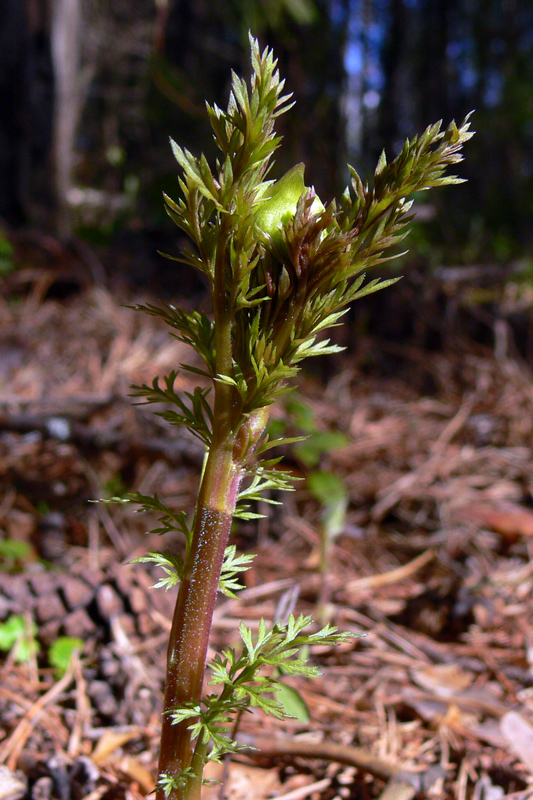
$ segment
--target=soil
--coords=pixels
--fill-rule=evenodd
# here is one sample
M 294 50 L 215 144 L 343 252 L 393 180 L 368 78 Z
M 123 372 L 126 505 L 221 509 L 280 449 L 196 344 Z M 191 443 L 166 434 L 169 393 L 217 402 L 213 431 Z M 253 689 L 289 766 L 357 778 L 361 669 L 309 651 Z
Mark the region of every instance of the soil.
M 240 551 L 258 553 L 237 599 L 219 598 L 213 630 L 212 651 L 237 644 L 240 619 L 253 628 L 293 610 L 363 635 L 348 645 L 310 652 L 323 674 L 311 680 L 286 679 L 306 702 L 311 717 L 281 722 L 252 712 L 241 721 L 241 743 L 258 747 L 209 772 L 223 784 L 206 789 L 206 797 L 302 799 L 433 798 L 471 800 L 533 797 L 533 383 L 530 371 L 511 348 L 492 346 L 456 332 L 429 352 L 414 335 L 400 344 L 364 332 L 331 373 L 327 362 L 301 376 L 296 393 L 273 410 L 277 425 L 290 435 L 311 431 L 311 449 L 286 449 L 284 463 L 301 480 L 280 505 L 261 504 L 262 520 L 236 524 L 233 539 Z M 181 547 L 180 540 L 148 533 L 158 522 L 129 504 L 91 503 L 94 499 L 156 492 L 170 507 L 192 511 L 203 455 L 196 441 L 129 399 L 130 386 L 169 372 L 191 357 L 157 320 L 130 308 L 138 302 L 156 302 L 148 292 L 105 288 L 81 266 L 76 274 L 64 253 L 51 253 L 48 266 L 12 273 L 0 297 L 0 648 L 7 620 L 25 618 L 31 646 L 23 659 L 19 643 L 0 652 L 0 800 L 143 798 L 154 789 L 166 645 L 173 605 L 173 593 L 152 589 L 158 575 L 141 564 L 126 564 L 149 550 Z M 333 473 L 341 479 L 348 505 L 338 533 L 330 538 L 327 566 L 321 571 L 321 540 L 327 529 L 327 514 L 306 480 L 315 472 Z M 50 648 L 64 636 L 81 638 L 84 644 L 63 674 L 50 663 Z M 188 391 L 194 385 L 188 373 L 179 373 L 177 388 Z M 353 320 L 344 339 L 356 334 Z

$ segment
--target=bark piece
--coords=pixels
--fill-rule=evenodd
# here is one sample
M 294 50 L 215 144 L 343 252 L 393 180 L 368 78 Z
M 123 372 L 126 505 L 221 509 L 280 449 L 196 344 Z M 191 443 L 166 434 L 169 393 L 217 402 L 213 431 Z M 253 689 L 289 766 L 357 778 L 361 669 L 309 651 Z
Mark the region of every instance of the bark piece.
M 129 595 L 135 582 L 135 576 L 134 569 L 129 565 L 116 565 L 111 572 L 113 578 L 120 593 L 125 596 Z
M 77 572 L 77 576 L 84 580 L 87 584 L 97 589 L 103 584 L 106 579 L 106 575 L 102 570 L 98 569 L 89 569 L 87 566 Z
M 56 619 L 39 626 L 38 634 L 40 639 L 45 647 L 50 646 L 58 637 L 63 619 Z
M 481 502 L 472 503 L 457 510 L 457 515 L 460 520 L 470 521 L 480 526 L 485 526 L 492 529 L 511 542 L 522 536 L 529 537 L 533 536 L 533 511 L 523 506 L 514 503 L 506 502 L 496 503 Z
M 61 581 L 61 577 L 55 573 L 47 572 L 40 572 L 29 576 L 29 584 L 32 590 L 37 597 L 41 597 L 46 594 L 54 592 L 57 588 Z
M 527 768 L 533 772 L 533 727 L 522 715 L 515 711 L 509 711 L 502 719 L 500 723 L 501 732 L 507 741 L 512 752 L 516 754 Z
M 70 636 L 83 638 L 95 633 L 96 629 L 96 625 L 90 618 L 85 610 L 81 608 L 79 608 L 69 614 L 64 621 L 64 630 L 66 635 Z
M 6 618 L 9 614 L 13 613 L 13 602 L 9 600 L 4 597 L 0 596 L 0 619 Z
M 62 586 L 62 593 L 69 611 L 81 607 L 86 607 L 91 601 L 94 596 L 94 589 L 90 586 L 82 579 L 74 576 L 67 576 Z
M 145 592 L 138 586 L 134 586 L 131 590 L 129 597 L 130 604 L 133 612 L 137 615 L 139 615 L 143 612 L 147 611 L 148 603 L 148 599 Z
M 114 718 L 117 712 L 118 704 L 108 683 L 98 680 L 93 680 L 88 687 L 88 694 L 98 710 L 102 715 Z
M 43 776 L 36 781 L 32 788 L 31 796 L 32 800 L 49 800 L 52 798 L 53 790 L 53 780 L 48 776 Z
M 31 593 L 24 575 L 2 575 L 1 590 L 4 595 L 9 599 L 21 602 L 25 602 L 30 605 L 32 605 L 31 600 L 32 600 Z
M 45 623 L 52 620 L 61 619 L 65 616 L 66 610 L 58 594 L 55 592 L 48 595 L 43 595 L 38 598 L 36 608 L 36 615 L 38 623 Z
M 140 613 L 137 619 L 137 625 L 139 633 L 142 637 L 147 636 L 153 633 L 154 624 L 149 614 L 147 613 Z
M 98 589 L 96 599 L 99 612 L 104 619 L 109 620 L 124 611 L 124 603 L 116 591 L 108 584 L 105 584 Z
M 119 622 L 123 632 L 128 638 L 135 636 L 136 633 L 134 620 L 131 615 L 125 614 L 120 614 L 117 618 L 118 622 Z

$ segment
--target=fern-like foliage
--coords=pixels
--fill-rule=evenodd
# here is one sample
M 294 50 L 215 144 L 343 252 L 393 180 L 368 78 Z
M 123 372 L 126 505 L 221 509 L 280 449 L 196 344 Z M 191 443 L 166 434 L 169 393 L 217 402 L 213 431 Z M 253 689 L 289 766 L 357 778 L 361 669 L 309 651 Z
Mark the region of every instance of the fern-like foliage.
M 276 183 L 267 179 L 273 156 L 281 141 L 274 128 L 277 117 L 291 107 L 290 96 L 283 94 L 284 82 L 280 79 L 271 50 L 261 52 L 256 41 L 251 38 L 252 74 L 250 85 L 234 74 L 227 110 L 207 105 L 208 116 L 220 157 L 212 168 L 203 154 L 196 156 L 172 141 L 172 149 L 181 170 L 181 196 L 177 201 L 165 196 L 166 209 L 172 220 L 189 236 L 193 248 L 176 257 L 207 275 L 214 299 L 231 313 L 231 369 L 217 369 L 216 322 L 203 312 L 187 311 L 168 304 L 137 306 L 141 311 L 161 318 L 170 328 L 173 336 L 192 347 L 202 363 L 181 366 L 207 380 L 208 385 L 182 394 L 174 389 L 177 371 L 149 385 L 133 387 L 134 395 L 149 403 L 165 404 L 159 414 L 173 425 L 184 425 L 209 448 L 213 426 L 209 384 L 224 383 L 233 394 L 232 406 L 240 411 L 234 427 L 245 424 L 248 416 L 286 392 L 303 359 L 339 351 L 322 336 L 324 331 L 339 324 L 348 304 L 394 283 L 396 279 L 364 281 L 366 271 L 397 255 L 395 248 L 408 232 L 410 197 L 414 192 L 461 181 L 445 173 L 462 159 L 461 147 L 471 137 L 468 116 L 459 128 L 452 122 L 444 131 L 440 123 L 428 127 L 422 135 L 407 141 L 398 156 L 388 164 L 383 152 L 370 185 L 363 183 L 354 168 L 350 168 L 352 180 L 338 203 L 332 201 L 326 208 L 303 182 L 303 165 L 299 165 Z M 246 491 L 255 501 L 263 488 L 288 489 L 287 477 L 277 470 L 265 481 L 265 465 L 260 477 Z M 239 516 L 255 513 L 241 506 Z
M 179 426 L 184 426 L 207 446 L 210 445 L 212 428 L 212 410 L 207 400 L 210 390 L 199 387 L 195 387 L 194 393 L 184 392 L 185 401 L 174 389 L 174 385 L 178 372 L 174 371 L 164 378 L 165 387 L 159 386 L 159 378 L 155 377 L 151 386 L 144 385 L 132 387 L 132 396 L 144 398 L 145 404 L 164 403 L 174 407 L 156 413 L 171 424 Z
M 235 592 L 244 587 L 236 580 L 238 574 L 249 569 L 255 557 L 253 554 L 245 554 L 237 555 L 236 549 L 236 545 L 230 545 L 226 548 L 223 562 L 219 584 L 219 590 L 228 597 L 232 598 L 236 597 Z
M 266 180 L 280 138 L 274 134 L 275 119 L 291 107 L 270 50 L 261 53 L 256 41 L 251 39 L 253 75 L 249 86 L 234 74 L 228 109 L 206 106 L 220 157 L 212 170 L 204 155 L 196 156 L 172 142 L 173 152 L 183 173 L 180 182 L 182 196 L 177 202 L 165 196 L 167 211 L 174 222 L 189 236 L 195 248 L 177 257 L 202 271 L 209 279 L 214 295 L 223 291 L 232 316 L 233 361 L 230 373 L 216 374 L 213 324 L 203 313 L 188 313 L 170 306 L 142 308 L 163 318 L 179 338 L 192 346 L 205 364 L 192 370 L 232 387 L 244 415 L 273 402 L 287 387 L 304 358 L 337 352 L 338 348 L 319 338 L 324 330 L 336 326 L 349 303 L 394 283 L 396 279 L 364 281 L 364 272 L 397 255 L 394 249 L 408 232 L 410 196 L 419 191 L 462 181 L 445 173 L 462 159 L 461 147 L 471 137 L 468 116 L 459 128 L 453 122 L 443 131 L 440 123 L 431 126 L 420 136 L 407 141 L 399 155 L 388 164 L 384 152 L 379 161 L 372 184 L 363 184 L 355 169 L 351 168 L 352 182 L 340 199 L 325 208 L 312 191 L 304 189 L 302 168 L 276 192 L 272 181 Z M 188 425 L 201 440 L 208 441 L 209 416 L 204 393 L 189 399 L 188 411 L 178 403 L 179 413 L 166 415 L 171 421 Z M 173 394 L 167 383 L 167 389 L 138 387 L 149 403 Z M 225 261 L 225 286 L 215 285 L 215 263 L 222 256 Z M 302 182 L 301 196 L 293 202 L 297 177 Z M 279 212 L 279 230 L 272 231 L 272 218 Z M 262 230 L 261 221 L 269 218 L 269 231 Z
M 275 697 L 281 681 L 276 677 L 279 670 L 285 674 L 315 677 L 321 674 L 318 666 L 308 663 L 308 658 L 301 656 L 302 649 L 315 645 L 330 646 L 352 641 L 356 635 L 351 633 L 339 633 L 336 628 L 328 625 L 312 634 L 305 631 L 312 623 L 312 617 L 301 615 L 297 618 L 291 614 L 286 624 L 277 623 L 270 628 L 261 619 L 256 637 L 244 623 L 239 624 L 242 647 L 239 652 L 231 647 L 215 657 L 208 667 L 211 674 L 210 685 L 221 685 L 219 693 L 208 694 L 200 703 L 186 704 L 170 711 L 174 724 L 189 719 L 193 740 L 200 744 L 209 746 L 209 760 L 219 761 L 224 754 L 236 752 L 242 748 L 232 737 L 231 730 L 238 714 L 249 708 L 260 708 L 266 713 L 280 719 L 288 717 L 286 710 Z
M 162 588 L 168 590 L 177 586 L 184 577 L 184 561 L 181 556 L 170 552 L 154 551 L 131 560 L 131 563 L 149 563 L 162 569 L 163 574 L 152 588 Z M 219 582 L 219 591 L 228 597 L 235 598 L 235 592 L 243 588 L 236 578 L 238 574 L 249 569 L 255 556 L 251 554 L 237 554 L 235 545 L 229 545 L 225 551 Z

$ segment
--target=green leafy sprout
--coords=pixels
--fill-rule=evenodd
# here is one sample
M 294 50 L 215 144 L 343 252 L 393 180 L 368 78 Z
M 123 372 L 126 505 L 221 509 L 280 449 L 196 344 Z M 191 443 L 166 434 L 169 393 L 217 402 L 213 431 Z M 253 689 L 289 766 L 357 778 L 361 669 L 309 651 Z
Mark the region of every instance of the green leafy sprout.
M 1 571 L 10 573 L 13 572 L 22 571 L 25 563 L 31 560 L 34 555 L 31 545 L 24 541 L 7 538 L 0 541 L 0 567 Z
M 0 276 L 5 277 L 9 275 L 15 270 L 14 255 L 14 248 L 0 228 Z
M 255 640 L 251 629 L 241 622 L 239 631 L 243 644 L 239 654 L 234 648 L 227 648 L 208 665 L 211 676 L 210 685 L 222 685 L 220 693 L 207 694 L 200 703 L 188 703 L 169 713 L 173 724 L 187 722 L 197 749 L 210 744 L 206 760 L 219 761 L 224 755 L 245 749 L 235 741 L 231 732 L 235 718 L 244 711 L 253 708 L 259 708 L 265 713 L 281 719 L 291 716 L 287 711 L 286 704 L 275 696 L 280 692 L 285 696 L 286 689 L 291 690 L 275 675 L 279 673 L 312 677 L 320 676 L 320 668 L 309 664 L 307 657 L 302 655 L 312 645 L 336 645 L 342 642 L 350 642 L 354 635 L 350 633 L 338 633 L 336 628 L 328 625 L 312 634 L 303 632 L 313 623 L 312 617 L 300 615 L 297 619 L 291 614 L 286 625 L 277 623 L 270 629 L 262 618 Z M 174 780 L 167 774 L 161 776 L 159 785 L 164 788 L 167 797 L 170 788 L 178 789 L 186 775 L 182 773 Z M 277 672 L 265 673 L 265 667 L 278 668 Z M 296 700 L 291 695 L 291 700 L 294 705 Z
M 26 663 L 38 653 L 39 647 L 35 638 L 37 630 L 34 620 L 29 620 L 22 616 L 14 614 L 9 617 L 5 622 L 0 625 L 0 650 L 7 652 L 13 650 L 14 660 L 19 663 Z
M 79 637 L 61 636 L 54 641 L 48 649 L 48 660 L 50 664 L 55 670 L 60 677 L 66 672 L 71 662 L 72 658 L 75 654 L 83 649 L 84 643 Z
M 277 717 L 285 713 L 275 694 L 280 671 L 312 676 L 317 669 L 298 656 L 300 647 L 345 641 L 349 636 L 328 627 L 314 633 L 302 632 L 312 621 L 307 617 L 290 618 L 287 625 L 261 623 L 257 639 L 241 625 L 242 653 L 227 649 L 211 663 L 212 680 L 221 686 L 217 694 L 202 695 L 209 635 L 218 591 L 233 595 L 238 588 L 237 574 L 250 566 L 248 557 L 238 556 L 229 540 L 233 518 L 256 519 L 255 503 L 266 493 L 292 489 L 290 477 L 268 453 L 273 446 L 298 442 L 301 438 L 269 437 L 266 432 L 271 404 L 289 391 L 304 359 L 338 352 L 340 348 L 324 337 L 325 331 L 337 325 L 351 303 L 394 283 L 398 278 L 365 280 L 365 272 L 397 256 L 397 246 L 408 232 L 412 194 L 422 190 L 462 182 L 446 171 L 462 160 L 461 147 L 471 136 L 468 118 L 459 127 L 453 122 L 444 130 L 439 122 L 406 142 L 398 156 L 389 163 L 382 153 L 371 183 L 364 183 L 352 167 L 350 184 L 340 198 L 324 204 L 304 181 L 304 165 L 298 164 L 277 181 L 270 178 L 274 154 L 282 140 L 275 132 L 276 119 L 292 107 L 272 53 L 250 38 L 252 74 L 249 84 L 234 74 L 227 110 L 207 104 L 207 112 L 219 155 L 214 165 L 172 142 L 172 150 L 180 168 L 180 198 L 164 197 L 168 215 L 190 240 L 190 247 L 172 258 L 202 272 L 211 291 L 212 313 L 188 311 L 170 304 L 138 306 L 139 310 L 163 320 L 177 340 L 190 346 L 197 356 L 193 363 L 179 366 L 198 378 L 198 385 L 191 393 L 177 390 L 178 370 L 132 389 L 139 401 L 160 406 L 158 413 L 171 425 L 184 426 L 206 446 L 195 512 L 190 520 L 183 511 L 173 512 L 159 498 L 136 494 L 129 499 L 160 517 L 155 533 L 178 535 L 183 539 L 182 553 L 154 552 L 141 559 L 162 567 L 161 588 L 180 585 L 169 641 L 159 771 L 158 800 L 199 800 L 205 761 L 238 748 L 231 731 L 245 709 L 256 706 Z
M 0 624 L 0 651 L 7 652 L 13 650 L 14 660 L 19 663 L 26 663 L 39 653 L 39 646 L 36 640 L 37 627 L 34 621 L 13 613 L 5 622 Z M 80 651 L 85 643 L 77 637 L 59 636 L 50 646 L 47 651 L 48 662 L 59 676 L 65 673 L 75 652 Z

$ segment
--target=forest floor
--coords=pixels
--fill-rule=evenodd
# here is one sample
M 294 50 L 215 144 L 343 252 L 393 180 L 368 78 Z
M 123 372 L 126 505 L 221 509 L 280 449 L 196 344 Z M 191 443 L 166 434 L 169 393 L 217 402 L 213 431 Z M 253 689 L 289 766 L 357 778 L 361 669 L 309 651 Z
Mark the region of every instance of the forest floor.
M 212 649 L 237 644 L 239 620 L 254 628 L 294 610 L 364 635 L 353 643 L 309 654 L 323 675 L 308 681 L 285 678 L 303 700 L 297 719 L 285 723 L 252 712 L 241 720 L 241 743 L 258 747 L 209 772 L 223 783 L 206 790 L 206 797 L 236 800 L 358 798 L 492 800 L 533 798 L 533 379 L 522 363 L 464 340 L 431 355 L 408 344 L 393 351 L 403 370 L 380 375 L 372 366 L 380 343 L 363 337 L 355 355 L 344 357 L 330 376 L 303 375 L 296 392 L 274 409 L 276 430 L 311 434 L 308 442 L 285 453 L 285 465 L 302 479 L 279 506 L 263 504 L 264 520 L 235 525 L 234 541 L 242 551 L 258 553 L 237 599 L 221 598 L 215 613 Z M 63 299 L 53 296 L 54 273 L 22 271 L 11 276 L 0 303 L 0 649 L 0 800 L 142 798 L 152 791 L 155 779 L 165 654 L 173 596 L 150 588 L 157 578 L 142 565 L 126 565 L 130 558 L 180 543 L 145 533 L 158 523 L 128 504 L 92 504 L 87 501 L 137 491 L 158 494 L 171 508 L 192 510 L 203 453 L 195 442 L 128 398 L 130 384 L 149 382 L 188 359 L 184 346 L 169 336 L 158 321 L 134 311 L 104 288 L 89 285 Z M 331 537 L 326 571 L 320 572 L 322 536 L 336 531 L 318 490 L 325 474 L 338 476 L 335 493 L 340 532 Z M 63 674 L 52 667 L 50 648 L 65 636 L 82 638 L 83 646 Z M 22 616 L 25 624 L 14 645 L 8 633 Z M 431 394 L 420 391 L 420 374 L 430 378 Z M 179 375 L 178 389 L 191 389 L 190 376 Z

